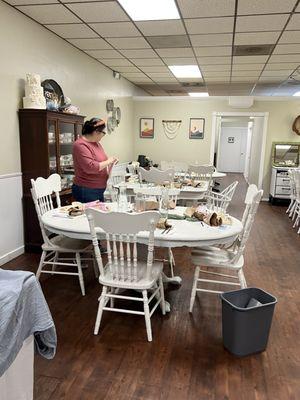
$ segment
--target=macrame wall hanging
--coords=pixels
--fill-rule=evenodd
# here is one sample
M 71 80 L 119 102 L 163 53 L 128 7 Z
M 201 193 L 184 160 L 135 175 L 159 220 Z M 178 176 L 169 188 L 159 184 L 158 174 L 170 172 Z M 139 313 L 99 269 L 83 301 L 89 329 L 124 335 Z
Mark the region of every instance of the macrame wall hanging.
M 180 120 L 162 120 L 162 122 L 165 134 L 169 139 L 174 139 L 177 135 L 182 121 Z

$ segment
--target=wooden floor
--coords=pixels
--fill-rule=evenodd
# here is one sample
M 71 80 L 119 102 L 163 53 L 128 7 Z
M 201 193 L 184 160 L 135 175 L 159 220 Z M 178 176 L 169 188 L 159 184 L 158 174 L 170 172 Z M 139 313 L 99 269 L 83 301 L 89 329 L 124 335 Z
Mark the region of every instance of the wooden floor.
M 175 249 L 177 269 L 183 279 L 182 287 L 166 286 L 166 296 L 173 310 L 164 318 L 158 309 L 152 317 L 153 343 L 147 343 L 143 317 L 111 313 L 104 314 L 100 336 L 94 336 L 93 331 L 100 288 L 91 270 L 85 271 L 85 278 L 87 295 L 82 298 L 77 278 L 60 276 L 43 278 L 41 283 L 56 325 L 58 337 L 57 356 L 51 361 L 36 357 L 35 400 L 128 400 L 186 400 L 255 400 L 300 400 L 300 298 L 299 294 L 300 280 L 300 238 L 291 227 L 291 222 L 285 213 L 286 207 L 261 203 L 246 251 L 246 262 L 245 275 L 249 286 L 257 286 L 270 292 L 278 298 L 267 352 L 240 359 L 229 354 L 222 346 L 220 301 L 217 296 L 210 294 L 201 294 L 201 299 L 195 302 L 193 315 L 187 312 L 194 268 L 189 263 L 189 249 Z M 224 180 L 224 185 L 237 178 L 241 181 L 230 211 L 234 216 L 241 216 L 246 185 L 238 176 L 231 175 Z M 3 268 L 37 270 L 38 255 L 26 254 L 5 265 Z

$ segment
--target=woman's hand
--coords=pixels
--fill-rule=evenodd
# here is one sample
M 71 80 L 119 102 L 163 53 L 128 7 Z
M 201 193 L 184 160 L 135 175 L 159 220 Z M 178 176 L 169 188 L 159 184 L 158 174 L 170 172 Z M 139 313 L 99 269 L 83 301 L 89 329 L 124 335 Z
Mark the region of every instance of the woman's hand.
M 118 158 L 112 157 L 110 157 L 107 159 L 108 165 L 111 165 L 115 163 L 117 159 Z

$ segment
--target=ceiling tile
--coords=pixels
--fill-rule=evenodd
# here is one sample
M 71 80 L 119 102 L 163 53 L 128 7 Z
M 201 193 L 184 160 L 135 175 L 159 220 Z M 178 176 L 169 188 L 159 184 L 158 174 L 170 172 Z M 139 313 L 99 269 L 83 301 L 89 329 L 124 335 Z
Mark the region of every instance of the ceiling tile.
M 263 68 L 265 64 L 261 63 L 256 63 L 258 64 L 233 64 L 233 71 L 240 71 L 244 70 L 249 71 L 261 71 Z
M 194 55 L 192 49 L 193 48 L 166 48 L 164 49 L 157 49 L 157 53 L 162 57 L 168 57 L 172 58 L 177 57 L 193 57 Z
M 117 2 L 113 1 L 106 2 L 91 2 L 68 4 L 67 6 L 81 18 L 86 22 L 103 22 L 124 21 L 128 21 L 129 19 Z
M 300 31 L 284 31 L 279 41 L 279 44 L 288 43 L 292 44 L 293 43 L 300 43 Z
M 253 82 L 253 83 L 257 81 L 258 78 L 256 77 L 245 77 L 247 76 L 242 77 L 238 76 L 239 77 L 231 77 L 231 81 L 234 82 L 243 82 L 247 83 L 249 82 Z
M 176 58 L 163 58 L 163 61 L 168 65 L 193 65 L 198 63 L 194 57 L 188 57 L 178 58 L 174 57 Z
M 117 58 L 111 59 L 105 59 L 101 60 L 102 63 L 110 67 L 115 68 L 122 66 L 133 66 L 133 64 L 128 60 L 124 58 Z M 120 54 L 119 57 L 121 57 Z
M 203 83 L 203 82 L 202 78 L 178 78 L 178 81 L 186 83 L 194 83 L 192 84 L 199 83 Z
M 58 0 L 5 0 L 6 3 L 13 5 L 18 5 L 39 4 L 43 4 L 58 3 Z
M 268 63 L 265 68 L 265 70 L 292 70 L 296 69 L 299 65 L 299 63 L 272 63 L 270 64 Z
M 68 39 L 68 41 L 77 47 L 84 50 L 95 50 L 112 49 L 112 47 L 106 42 L 103 39 L 99 38 L 93 38 L 91 39 Z
M 264 70 L 262 74 L 263 77 L 274 77 L 272 76 L 279 77 L 286 77 L 286 78 L 291 74 L 288 71 L 284 70 Z
M 220 64 L 222 65 L 231 64 L 231 57 L 200 57 L 202 58 L 197 57 L 197 61 L 198 60 L 200 65 L 205 65 Z
M 268 57 L 269 56 L 234 56 L 233 59 L 233 63 L 238 64 L 247 64 L 256 63 L 254 64 L 260 63 L 264 63 L 267 61 Z
M 288 55 L 272 55 L 270 58 L 269 63 L 282 63 L 286 62 L 288 63 L 295 62 L 299 62 L 300 64 L 300 54 L 290 54 Z
M 174 78 L 174 77 L 171 73 L 170 71 L 170 73 L 164 72 L 147 72 L 147 75 L 151 77 L 151 78 L 155 80 L 157 78 Z
M 149 36 L 172 35 L 180 35 L 185 34 L 185 30 L 181 20 L 166 20 L 162 21 L 148 21 L 136 22 L 137 27 L 138 27 L 145 36 Z
M 279 83 L 285 80 L 281 77 L 270 77 L 262 76 L 264 77 L 260 77 L 258 82 L 260 83 L 263 82 L 274 82 Z
M 137 67 L 133 66 L 116 66 L 115 69 L 119 72 L 121 73 L 126 72 L 139 72 L 139 69 Z M 106 61 L 105 59 L 104 61 Z
M 79 2 L 83 3 L 87 2 L 88 3 L 92 1 L 90 0 L 59 0 L 63 3 L 79 3 Z M 102 2 L 106 2 L 109 0 L 96 0 Z
M 288 14 L 280 14 L 278 15 L 265 15 L 245 16 L 241 16 L 237 17 L 236 26 L 236 32 L 242 32 L 273 31 L 277 31 L 282 30 L 289 16 Z
M 39 22 L 43 24 L 58 23 L 65 23 L 82 22 L 62 5 L 51 4 L 53 5 L 39 5 L 23 6 L 17 7 L 20 11 L 34 19 Z
M 150 46 L 147 42 L 143 37 L 133 37 L 129 38 L 108 38 L 107 41 L 113 46 L 118 49 L 143 49 L 150 48 Z
M 273 53 L 274 54 L 295 54 L 300 53 L 300 43 L 296 44 L 287 44 L 277 45 L 274 50 Z
M 232 34 L 204 34 L 202 35 L 194 35 L 190 36 L 191 41 L 193 46 L 195 47 L 200 46 L 212 46 L 231 45 L 232 43 Z
M 157 77 L 152 79 L 155 80 L 153 81 L 160 83 L 166 83 L 173 82 L 177 82 L 176 78 L 168 77 Z
M 126 57 L 131 58 L 154 58 L 158 55 L 151 49 L 142 49 L 138 50 L 132 49 L 126 49 L 128 50 L 123 50 L 119 51 Z
M 231 56 L 232 48 L 231 46 L 224 46 L 216 47 L 218 46 L 212 47 L 208 46 L 210 47 L 194 47 L 194 49 L 196 56 Z
M 157 49 L 160 48 L 175 48 L 190 47 L 190 44 L 189 39 L 187 35 L 171 35 L 169 36 L 150 36 L 146 38 L 152 47 Z
M 226 78 L 230 77 L 230 71 L 207 71 L 203 73 L 204 79 L 206 80 L 207 78 L 216 77 L 222 78 Z
M 276 43 L 277 40 L 280 34 L 280 32 L 252 32 L 250 33 L 236 33 L 235 36 L 235 45 L 247 45 L 266 44 L 271 44 Z
M 286 30 L 299 30 L 300 28 L 300 14 L 293 14 L 286 28 Z
M 84 24 L 80 23 L 74 23 L 76 24 L 71 24 L 45 25 L 45 27 L 62 37 L 65 38 L 69 39 L 74 38 L 90 38 L 97 37 L 97 34 Z
M 189 34 L 198 34 L 221 33 L 232 33 L 233 31 L 234 17 L 219 17 L 217 18 L 202 18 L 198 19 L 196 18 L 190 19 L 186 19 L 185 22 L 186 27 Z
M 201 66 L 201 71 L 205 72 L 206 71 L 230 71 L 231 69 L 231 65 L 205 65 Z
M 238 0 L 238 9 L 237 11 L 238 15 L 249 14 L 263 14 L 282 13 L 286 13 L 291 12 L 295 4 L 295 0 L 250 0 Z
M 230 79 L 230 77 L 226 78 L 227 77 L 219 77 L 215 76 L 217 77 L 205 77 L 205 82 L 211 83 L 218 82 L 228 83 Z
M 223 1 L 217 0 L 178 0 L 177 2 L 180 10 L 182 14 L 183 18 L 205 17 L 222 16 L 233 16 L 235 9 L 235 0 L 221 0 Z
M 107 38 L 108 37 L 137 37 L 141 36 L 141 35 L 132 22 L 108 22 L 106 23 L 101 23 L 89 24 L 91 27 L 103 37 Z
M 141 67 L 142 71 L 146 72 L 158 72 L 160 73 L 165 72 L 169 73 L 170 71 L 168 67 L 163 65 L 161 66 L 145 66 Z
M 121 57 L 121 55 L 115 50 L 90 50 L 85 52 L 95 58 L 102 59 L 106 59 L 104 58 L 111 59 L 115 58 L 117 59 Z
M 121 74 L 123 75 L 121 76 L 124 76 L 130 78 L 136 78 L 147 77 L 144 73 L 140 72 L 125 72 Z
M 131 60 L 135 65 L 140 66 L 149 66 L 164 65 L 164 64 L 161 59 L 157 57 L 158 58 L 146 58 L 148 59 L 140 58 L 132 58 Z
M 260 71 L 246 71 L 242 70 L 238 71 L 236 70 L 232 72 L 232 76 L 235 77 L 249 77 L 253 78 L 254 77 L 258 78 L 260 74 Z
M 142 78 L 125 78 L 134 83 L 153 83 L 153 82 L 150 78 L 146 77 L 145 78 L 141 77 Z

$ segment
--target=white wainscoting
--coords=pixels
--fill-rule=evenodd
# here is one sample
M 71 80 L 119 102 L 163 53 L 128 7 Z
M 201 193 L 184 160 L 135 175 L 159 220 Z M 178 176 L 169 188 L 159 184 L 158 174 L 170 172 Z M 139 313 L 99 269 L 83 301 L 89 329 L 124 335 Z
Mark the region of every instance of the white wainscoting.
M 14 258 L 18 256 L 24 252 L 23 218 L 22 205 L 22 175 L 21 172 L 3 175 L 0 175 L 0 265 L 2 265 Z

